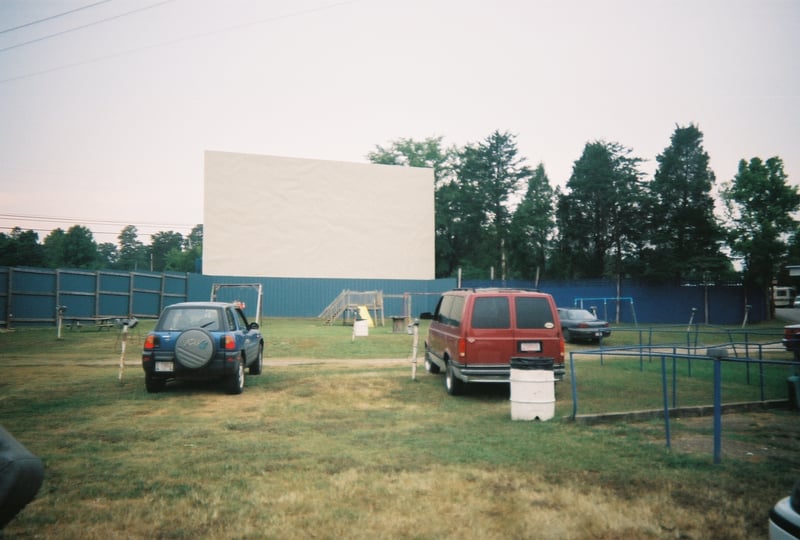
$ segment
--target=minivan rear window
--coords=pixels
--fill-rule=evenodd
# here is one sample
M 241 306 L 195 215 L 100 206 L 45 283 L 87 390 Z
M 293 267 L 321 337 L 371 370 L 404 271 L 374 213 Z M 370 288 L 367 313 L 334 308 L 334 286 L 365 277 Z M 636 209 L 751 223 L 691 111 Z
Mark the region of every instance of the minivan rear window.
M 538 328 L 553 328 L 554 324 L 552 311 L 549 303 L 547 299 L 542 297 L 517 297 L 515 300 L 517 327 L 529 329 Z
M 473 307 L 472 326 L 474 328 L 492 329 L 497 328 L 510 328 L 510 319 L 508 298 L 504 296 L 502 297 L 479 297 L 475 298 Z

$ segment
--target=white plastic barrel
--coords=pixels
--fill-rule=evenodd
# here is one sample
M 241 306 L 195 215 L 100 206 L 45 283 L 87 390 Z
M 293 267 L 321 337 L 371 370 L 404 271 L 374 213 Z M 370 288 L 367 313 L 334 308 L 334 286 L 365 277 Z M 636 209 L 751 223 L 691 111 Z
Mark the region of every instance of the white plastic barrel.
M 543 421 L 553 418 L 555 411 L 555 382 L 552 358 L 533 358 L 514 357 L 511 359 L 510 382 L 511 420 L 533 420 L 537 419 Z

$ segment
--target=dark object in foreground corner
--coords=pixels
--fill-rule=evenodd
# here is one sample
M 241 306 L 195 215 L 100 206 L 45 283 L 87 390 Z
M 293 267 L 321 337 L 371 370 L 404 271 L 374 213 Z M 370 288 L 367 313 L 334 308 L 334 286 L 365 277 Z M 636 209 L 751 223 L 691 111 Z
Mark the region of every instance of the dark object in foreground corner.
M 28 450 L 0 425 L 0 535 L 5 526 L 34 498 L 42 483 L 44 475 L 44 468 L 41 460 Z
M 778 501 L 769 513 L 769 540 L 795 540 L 800 538 L 800 480 L 795 483 L 793 490 L 790 495 Z

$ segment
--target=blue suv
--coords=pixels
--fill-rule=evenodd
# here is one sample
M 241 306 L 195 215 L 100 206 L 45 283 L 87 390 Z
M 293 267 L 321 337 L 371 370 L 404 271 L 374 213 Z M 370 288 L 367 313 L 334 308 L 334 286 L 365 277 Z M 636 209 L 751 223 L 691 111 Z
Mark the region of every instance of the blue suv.
M 155 327 L 146 337 L 142 357 L 142 364 L 145 374 L 145 385 L 148 392 L 158 392 L 164 389 L 168 380 L 197 380 L 220 379 L 229 394 L 241 394 L 244 386 L 245 368 L 253 376 L 262 372 L 264 341 L 257 322 L 249 323 L 241 308 L 235 304 L 219 302 L 186 302 L 172 305 L 163 310 Z

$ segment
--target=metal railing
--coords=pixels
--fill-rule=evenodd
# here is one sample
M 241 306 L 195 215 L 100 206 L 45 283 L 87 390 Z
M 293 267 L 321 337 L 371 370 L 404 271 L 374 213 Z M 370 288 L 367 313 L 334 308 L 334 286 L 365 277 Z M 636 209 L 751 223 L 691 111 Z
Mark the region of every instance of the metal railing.
M 796 374 L 800 374 L 800 360 L 793 358 L 792 360 L 769 358 L 764 354 L 766 349 L 772 354 L 778 353 L 774 342 L 758 343 L 747 341 L 737 344 L 748 350 L 758 351 L 757 357 L 728 355 L 730 349 L 736 350 L 736 341 L 705 347 L 686 347 L 675 345 L 646 345 L 622 347 L 602 347 L 598 349 L 570 352 L 569 356 L 572 400 L 572 420 L 577 418 L 579 401 L 575 363 L 575 356 L 599 357 L 602 366 L 607 358 L 622 359 L 639 359 L 640 371 L 644 371 L 645 361 L 660 361 L 661 375 L 661 389 L 666 443 L 667 449 L 671 448 L 670 413 L 678 408 L 677 389 L 678 389 L 677 362 L 683 360 L 687 361 L 688 377 L 692 377 L 691 368 L 692 362 L 713 362 L 713 376 L 714 464 L 721 462 L 722 367 L 724 363 L 741 364 L 746 365 L 747 385 L 751 384 L 750 369 L 754 364 L 759 369 L 759 389 L 761 402 L 765 402 L 765 383 L 764 368 L 769 365 L 782 366 L 793 369 Z M 780 349 L 782 355 L 792 354 Z M 668 370 L 668 360 L 671 360 L 672 366 Z

